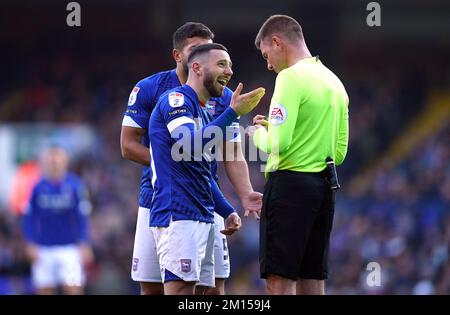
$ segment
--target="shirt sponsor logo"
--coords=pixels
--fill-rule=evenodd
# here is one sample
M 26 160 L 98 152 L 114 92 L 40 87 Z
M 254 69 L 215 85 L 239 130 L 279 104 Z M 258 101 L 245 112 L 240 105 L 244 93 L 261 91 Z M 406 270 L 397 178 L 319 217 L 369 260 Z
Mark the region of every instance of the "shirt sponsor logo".
M 64 192 L 56 194 L 49 194 L 42 192 L 38 195 L 36 200 L 37 204 L 40 208 L 45 209 L 52 212 L 57 213 L 69 211 L 69 210 L 73 205 L 76 201 L 72 198 L 73 196 L 72 191 Z
M 281 104 L 277 104 L 277 105 L 273 107 L 270 113 L 269 118 L 269 123 L 271 123 L 273 125 L 278 125 L 283 124 L 287 117 L 287 111 L 285 107 Z
M 185 109 L 177 109 L 175 110 L 171 111 L 173 112 L 169 112 L 169 116 L 172 116 L 178 114 L 186 113 L 188 111 Z
M 126 112 L 126 114 L 136 114 L 139 112 L 136 110 L 127 109 Z
M 179 107 L 183 105 L 184 103 L 184 96 L 182 93 L 174 92 L 172 93 L 170 93 L 168 97 L 170 106 L 175 107 Z
M 137 97 L 137 95 L 140 89 L 139 87 L 134 87 L 131 93 L 130 94 L 128 102 L 128 106 L 131 106 L 135 104 Z
M 186 273 L 191 271 L 191 259 L 180 259 L 181 267 L 181 271 Z

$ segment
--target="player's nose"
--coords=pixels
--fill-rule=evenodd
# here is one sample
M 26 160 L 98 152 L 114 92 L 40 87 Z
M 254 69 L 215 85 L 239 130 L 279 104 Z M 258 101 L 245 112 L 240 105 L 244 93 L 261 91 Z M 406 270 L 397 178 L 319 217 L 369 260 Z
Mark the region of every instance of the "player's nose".
M 225 74 L 231 77 L 233 75 L 233 71 L 232 71 L 231 67 L 226 67 L 224 71 L 224 75 Z

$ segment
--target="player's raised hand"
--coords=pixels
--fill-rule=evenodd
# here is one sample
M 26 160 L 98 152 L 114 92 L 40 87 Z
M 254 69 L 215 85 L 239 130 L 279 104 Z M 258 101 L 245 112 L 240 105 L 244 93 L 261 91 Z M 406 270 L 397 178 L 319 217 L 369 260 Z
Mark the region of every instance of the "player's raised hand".
M 239 83 L 236 89 L 233 93 L 230 105 L 233 109 L 239 116 L 244 115 L 248 113 L 256 107 L 261 99 L 265 93 L 265 89 L 261 87 L 244 94 L 241 94 L 243 88 L 243 84 Z
M 241 201 L 244 211 L 244 217 L 249 217 L 247 216 L 251 213 L 255 218 L 259 220 L 262 206 L 262 202 L 263 194 L 253 191 L 252 192 L 248 194 L 248 195 L 241 199 Z
M 238 231 L 241 227 L 241 220 L 239 216 L 236 212 L 234 212 L 228 216 L 225 220 L 224 224 L 225 226 L 224 230 L 221 230 L 220 232 L 225 235 L 231 235 Z

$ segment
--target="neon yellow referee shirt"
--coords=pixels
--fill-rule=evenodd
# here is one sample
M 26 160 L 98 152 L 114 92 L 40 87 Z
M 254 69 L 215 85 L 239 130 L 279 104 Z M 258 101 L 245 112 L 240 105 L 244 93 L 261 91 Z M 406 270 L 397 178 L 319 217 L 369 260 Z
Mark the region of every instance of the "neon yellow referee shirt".
M 267 177 L 268 172 L 279 170 L 288 170 L 302 172 L 320 172 L 327 166 L 325 161 L 328 156 L 332 157 L 337 165 L 343 162 L 347 152 L 349 131 L 348 110 L 349 99 L 344 87 L 336 75 L 321 63 L 317 56 L 300 60 L 294 65 L 281 71 L 277 76 L 268 116 L 269 128 L 258 128 L 254 134 L 253 141 L 256 147 L 269 154 L 265 172 Z

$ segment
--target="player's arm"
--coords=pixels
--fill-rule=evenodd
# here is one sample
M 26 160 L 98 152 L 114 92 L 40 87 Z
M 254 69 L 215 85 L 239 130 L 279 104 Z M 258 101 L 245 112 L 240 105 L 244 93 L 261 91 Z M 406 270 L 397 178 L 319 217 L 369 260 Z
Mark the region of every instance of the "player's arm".
M 239 216 L 235 210 L 232 206 L 227 200 L 222 193 L 218 186 L 216 181 L 211 178 L 211 189 L 212 195 L 215 205 L 215 212 L 216 212 L 225 219 L 225 229 L 220 232 L 226 235 L 231 235 L 240 229 L 241 225 L 241 220 Z
M 253 135 L 253 142 L 258 148 L 267 153 L 281 153 L 287 150 L 291 144 L 294 130 L 296 124 L 299 108 L 301 96 L 301 91 L 297 82 L 296 78 L 292 77 L 287 71 L 282 71 L 277 77 L 273 96 L 271 102 L 268 118 L 268 129 L 259 125 Z
M 337 138 L 336 150 L 335 155 L 335 164 L 340 165 L 344 160 L 347 153 L 348 146 L 349 132 L 349 109 L 348 104 L 349 106 L 348 95 L 347 97 L 347 101 L 345 109 L 343 111 L 340 122 L 339 129 L 339 134 Z
M 244 216 L 248 216 L 251 211 L 258 219 L 262 204 L 262 194 L 254 191 L 250 179 L 248 166 L 243 154 L 241 144 L 241 136 L 239 124 L 239 120 L 237 118 L 227 129 L 226 141 L 223 141 L 219 151 L 223 152 L 224 167 L 227 175 L 236 193 L 239 197 L 244 210 Z M 225 101 L 226 104 L 230 104 L 233 96 L 231 91 L 224 91 Z
M 80 253 L 84 264 L 88 265 L 93 262 L 94 258 L 93 252 L 90 244 L 89 229 L 89 216 L 91 212 L 92 206 L 87 188 L 81 183 L 78 183 L 76 188 L 77 200 L 77 205 L 75 208 L 78 226 L 79 244 Z
M 122 157 L 128 160 L 136 162 L 145 166 L 149 166 L 150 162 L 150 156 L 149 149 L 141 143 L 142 136 L 147 132 L 146 129 L 135 127 L 126 126 L 122 125 L 120 139 L 120 145 L 121 149 Z
M 88 191 L 82 182 L 78 182 L 75 187 L 76 191 L 76 205 L 74 209 L 76 214 L 77 221 L 78 227 L 78 235 L 80 243 L 89 243 L 89 221 L 88 223 L 90 212 L 91 214 L 92 205 L 89 199 L 89 195 Z
M 262 194 L 254 191 L 250 179 L 248 166 L 243 154 L 240 142 L 232 141 L 226 141 L 223 146 L 224 156 L 224 167 L 227 175 L 235 191 L 239 197 L 244 210 L 244 216 L 248 216 L 249 213 L 253 213 L 254 217 L 258 218 L 262 207 Z
M 145 166 L 149 166 L 150 160 L 150 156 L 149 149 L 141 142 L 143 135 L 147 133 L 148 125 L 150 114 L 151 103 L 154 96 L 152 87 L 156 82 L 148 82 L 140 81 L 132 90 L 129 97 L 127 109 L 124 114 L 121 131 L 120 140 L 120 144 L 122 157 L 128 160 L 136 162 Z

